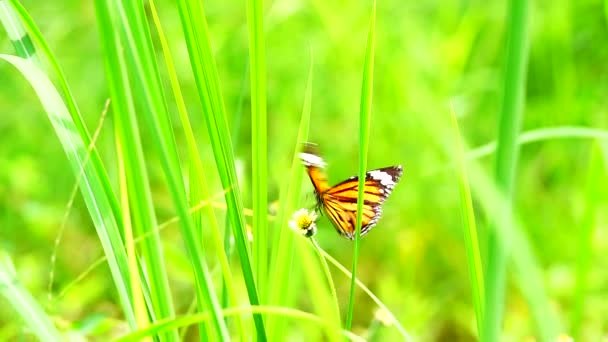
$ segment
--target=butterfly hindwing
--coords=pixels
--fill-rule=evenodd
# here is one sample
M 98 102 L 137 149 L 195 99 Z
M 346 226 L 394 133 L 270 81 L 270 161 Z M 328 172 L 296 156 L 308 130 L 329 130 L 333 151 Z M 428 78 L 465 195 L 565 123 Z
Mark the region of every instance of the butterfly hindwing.
M 323 194 L 322 199 L 326 212 L 336 227 L 342 235 L 350 239 L 354 239 L 355 235 L 357 203 L 359 183 L 358 177 L 354 176 L 330 188 Z M 401 176 L 403 171 L 401 166 L 392 166 L 366 172 L 364 194 L 363 199 L 364 199 L 361 235 L 367 233 L 377 222 L 381 216 L 382 204 L 390 194 Z M 331 213 L 336 210 L 342 214 Z

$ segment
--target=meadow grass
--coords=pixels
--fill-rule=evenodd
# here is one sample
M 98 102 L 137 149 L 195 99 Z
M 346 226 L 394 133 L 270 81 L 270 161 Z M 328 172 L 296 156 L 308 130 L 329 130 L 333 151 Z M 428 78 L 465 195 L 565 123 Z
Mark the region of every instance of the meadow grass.
M 353 250 L 352 273 L 348 308 L 345 329 L 351 330 L 354 312 L 356 283 L 355 283 L 358 260 L 360 248 L 361 230 L 363 210 L 365 186 L 367 167 L 367 158 L 369 146 L 369 136 L 371 120 L 373 85 L 375 42 L 375 29 L 376 3 L 374 2 L 371 16 L 369 24 L 365 54 L 362 77 L 359 125 L 359 158 L 357 212 L 354 246 Z
M 519 156 L 519 147 L 516 142 L 520 131 L 523 114 L 523 105 L 525 101 L 525 89 L 529 49 L 528 34 L 528 9 L 529 5 L 527 1 L 514 1 L 509 3 L 507 26 L 507 41 L 505 63 L 503 97 L 501 104 L 502 108 L 499 119 L 496 156 L 495 177 L 496 185 L 504 195 L 507 203 L 512 201 L 514 191 L 515 173 Z M 485 341 L 496 341 L 499 337 L 503 319 L 506 285 L 507 252 L 502 241 L 493 230 L 488 231 L 486 275 L 486 289 L 484 324 L 480 332 L 481 339 Z M 511 210 L 508 206 L 505 210 L 505 215 L 511 215 Z M 547 340 L 555 337 L 544 335 L 543 339 Z
M 147 3 L 97 0 L 81 18 L 96 27 L 97 59 L 86 59 L 87 50 L 72 41 L 59 48 L 41 5 L 22 5 L 16 1 L 0 0 L 0 19 L 10 41 L 0 59 L 13 69 L 0 106 L 23 117 L 9 122 L 10 131 L 0 139 L 0 162 L 7 166 L 0 171 L 0 223 L 7 235 L 0 246 L 0 293 L 9 305 L 0 310 L 0 340 L 32 335 L 42 340 L 62 340 L 69 334 L 90 338 L 181 340 L 343 340 L 520 340 L 531 337 L 550 342 L 563 333 L 584 341 L 600 338 L 608 308 L 602 301 L 601 284 L 608 276 L 599 257 L 605 248 L 605 178 L 608 167 L 604 113 L 607 70 L 603 67 L 608 48 L 564 50 L 582 38 L 569 36 L 569 25 L 578 25 L 567 10 L 537 11 L 535 4 L 521 1 L 487 7 L 396 3 L 342 4 L 320 1 L 290 6 L 281 2 L 208 3 L 191 0 Z M 385 205 L 384 217 L 373 231 L 360 239 L 362 186 L 359 195 L 355 243 L 340 238 L 325 218 L 316 223 L 320 232 L 309 241 L 286 227 L 295 210 L 314 206 L 298 155 L 303 141 L 319 142 L 329 165 L 330 184 L 356 173 L 361 183 L 368 168 L 405 163 L 405 175 Z M 608 11 L 585 12 L 587 33 L 600 43 Z M 100 137 L 87 130 L 106 97 L 111 98 L 109 117 Z M 64 58 L 68 46 L 82 54 L 82 78 Z M 64 207 L 72 183 L 77 182 L 81 197 L 70 203 L 68 211 L 35 208 Z M 553 28 L 530 26 L 531 16 L 562 19 Z M 32 91 L 41 103 L 14 102 Z M 70 217 L 58 234 L 53 217 Z M 24 110 L 47 116 L 28 123 Z M 598 5 L 586 1 L 572 6 L 572 11 Z M 50 122 L 42 131 L 56 134 L 48 139 L 37 130 Z M 27 81 L 28 90 L 20 89 L 19 76 Z M 76 24 L 73 32 L 87 32 Z

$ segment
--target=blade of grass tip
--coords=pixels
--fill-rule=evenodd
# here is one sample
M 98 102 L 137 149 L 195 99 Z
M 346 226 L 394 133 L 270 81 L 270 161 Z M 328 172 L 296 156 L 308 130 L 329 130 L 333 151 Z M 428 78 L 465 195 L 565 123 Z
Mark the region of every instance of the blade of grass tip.
M 51 319 L 33 297 L 21 284 L 18 280 L 15 268 L 8 254 L 4 252 L 0 251 L 0 292 L 12 306 L 29 328 L 28 332 L 32 332 L 42 341 L 63 341 L 64 339 L 54 325 Z
M 259 305 L 259 299 L 249 253 L 248 239 L 246 237 L 244 210 L 236 172 L 235 161 L 223 100 L 220 89 L 217 69 L 215 63 L 202 2 L 193 0 L 178 0 L 178 6 L 186 43 L 195 80 L 200 99 L 203 105 L 203 115 L 221 182 L 224 189 L 229 189 L 225 196 L 227 212 L 234 237 L 250 305 Z M 266 332 L 261 315 L 255 313 L 253 318 L 259 340 L 266 341 Z
M 190 161 L 190 202 L 192 206 L 211 198 L 209 192 L 205 175 L 194 135 L 189 120 L 185 103 L 179 87 L 179 83 L 167 41 L 165 36 L 153 1 L 149 1 L 150 8 L 155 25 L 156 26 L 165 60 L 178 111 L 184 131 L 188 148 L 188 154 Z M 211 235 L 213 244 L 218 253 L 218 257 L 223 276 L 223 281 L 226 285 L 227 298 L 234 305 L 238 304 L 236 293 L 236 289 L 233 280 L 229 262 L 226 254 L 219 252 L 225 250 L 218 224 L 212 206 L 205 206 L 203 210 L 192 213 L 196 223 L 198 232 L 203 230 L 202 219 L 206 217 Z M 237 331 L 237 336 L 245 337 L 243 322 L 240 316 L 235 316 Z
M 122 217 L 123 221 L 126 247 L 131 277 L 131 292 L 132 294 L 135 318 L 138 324 L 138 329 L 146 328 L 149 324 L 147 310 L 144 301 L 139 275 L 139 270 L 130 216 L 128 191 L 122 142 L 120 137 L 121 135 L 117 133 L 115 137 L 118 167 L 120 201 L 122 208 Z M 115 125 L 119 126 L 120 119 L 116 118 Z M 120 129 L 116 127 L 116 132 Z
M 375 28 L 376 2 L 374 1 L 370 20 L 369 24 L 363 71 L 360 108 L 359 157 L 359 176 L 356 231 L 354 244 L 352 268 L 353 278 L 351 279 L 349 301 L 345 330 L 351 330 L 354 311 L 354 304 L 356 285 L 355 280 L 360 244 L 364 187 L 366 170 L 368 145 L 369 145 L 369 131 L 371 116 L 371 110 L 373 86 L 373 71 L 375 40 Z
M 27 32 L 22 22 L 18 19 L 19 17 L 12 5 L 5 0 L 0 0 L 0 21 L 3 25 L 12 44 L 15 49 L 17 56 L 27 59 L 40 67 L 40 62 L 36 54 L 36 50 L 30 35 Z
M 290 280 L 293 260 L 293 234 L 287 227 L 288 215 L 294 212 L 300 196 L 303 172 L 299 158 L 299 153 L 301 149 L 301 143 L 307 141 L 310 123 L 314 58 L 311 46 L 310 55 L 310 65 L 306 85 L 302 113 L 292 159 L 290 174 L 281 190 L 281 200 L 274 231 L 276 235 L 273 246 L 275 252 L 271 257 L 270 283 L 274 286 L 268 289 L 268 302 L 273 305 L 290 306 L 286 299 L 290 298 L 289 292 L 294 288 Z M 269 331 L 273 333 L 271 340 L 279 340 L 284 336 L 285 322 L 280 315 L 269 318 Z
M 460 196 L 460 205 L 463 227 L 463 233 L 469 273 L 472 290 L 472 295 L 476 313 L 476 321 L 479 336 L 482 335 L 481 331 L 483 327 L 484 311 L 483 307 L 485 298 L 483 268 L 480 251 L 472 199 L 465 162 L 464 152 L 458 126 L 457 118 L 452 104 L 451 109 L 451 118 L 456 146 L 456 157 L 458 181 Z
M 495 177 L 498 188 L 506 197 L 507 203 L 511 203 L 513 195 L 515 174 L 519 150 L 517 142 L 521 124 L 525 99 L 525 88 L 528 53 L 528 5 L 526 0 L 509 1 L 506 56 L 506 65 L 504 81 L 504 93 L 502 103 L 502 111 L 500 117 L 496 161 Z M 499 340 L 499 334 L 503 316 L 506 286 L 506 267 L 507 257 L 503 244 L 493 228 L 489 232 L 488 248 L 488 256 L 484 328 L 481 340 L 486 341 L 494 341 Z
M 265 294 L 268 264 L 268 224 L 267 215 L 268 211 L 267 186 L 267 158 L 267 119 L 266 96 L 266 73 L 265 44 L 263 22 L 263 0 L 247 0 L 247 15 L 249 31 L 249 44 L 251 95 L 251 104 L 252 166 L 253 222 L 253 255 L 255 259 L 257 289 L 260 294 Z M 262 304 L 264 299 L 260 298 Z
M 575 299 L 574 308 L 571 313 L 571 324 L 570 329 L 571 335 L 576 341 L 581 338 L 580 334 L 583 321 L 585 305 L 587 293 L 587 279 L 592 259 L 593 244 L 592 238 L 596 221 L 597 208 L 605 193 L 606 186 L 604 182 L 606 171 L 602 159 L 600 142 L 596 142 L 591 146 L 591 150 L 585 191 L 586 205 L 583 215 L 578 236 L 578 251 L 576 273 Z

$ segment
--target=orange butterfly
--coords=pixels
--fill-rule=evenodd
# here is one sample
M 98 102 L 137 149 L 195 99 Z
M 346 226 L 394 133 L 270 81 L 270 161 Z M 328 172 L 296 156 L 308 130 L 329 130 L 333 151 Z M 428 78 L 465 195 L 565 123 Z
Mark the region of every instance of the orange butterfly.
M 317 208 L 323 207 L 338 232 L 343 236 L 351 240 L 355 238 L 358 191 L 359 181 L 356 175 L 332 187 L 328 186 L 327 177 L 323 169 L 326 164 L 316 151 L 315 144 L 304 144 L 303 149 L 299 156 L 303 163 L 314 187 L 317 204 Z M 371 170 L 366 173 L 364 198 L 361 232 L 361 236 L 367 233 L 377 222 L 381 215 L 382 205 L 402 175 L 403 169 L 400 165 Z

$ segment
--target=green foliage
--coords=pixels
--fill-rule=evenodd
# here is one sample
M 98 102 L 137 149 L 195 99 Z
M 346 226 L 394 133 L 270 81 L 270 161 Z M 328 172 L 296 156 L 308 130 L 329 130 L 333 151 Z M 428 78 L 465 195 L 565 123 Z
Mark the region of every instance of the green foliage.
M 163 340 L 227 339 L 258 340 L 320 339 L 415 340 L 528 339 L 549 340 L 562 333 L 583 341 L 600 340 L 608 320 L 608 306 L 602 290 L 608 274 L 602 257 L 607 250 L 606 209 L 608 74 L 608 1 L 542 3 L 518 1 L 508 3 L 383 1 L 376 3 L 321 1 L 118 1 L 114 0 L 37 2 L 0 0 L 0 110 L 0 302 L 0 340 L 14 340 L 30 334 L 44 340 L 59 340 L 71 335 L 93 339 L 158 337 Z M 319 143 L 332 184 L 369 169 L 404 164 L 404 176 L 384 205 L 383 217 L 371 232 L 353 244 L 337 235 L 326 218 L 319 219 L 315 246 L 286 227 L 295 209 L 314 206 L 311 186 L 296 155 L 303 141 Z M 98 138 L 90 137 L 108 97 L 112 105 Z M 79 195 L 66 209 L 74 183 L 79 185 Z M 450 119 L 450 103 L 454 104 L 455 122 Z M 49 288 L 50 268 L 56 274 Z
M 357 217 L 356 221 L 354 246 L 353 250 L 352 273 L 350 288 L 349 303 L 345 327 L 346 330 L 351 330 L 354 312 L 356 281 L 357 267 L 360 248 L 360 241 L 361 235 L 363 199 L 365 191 L 365 183 L 366 179 L 365 174 L 367 170 L 367 159 L 369 144 L 369 136 L 371 120 L 374 68 L 375 46 L 376 4 L 374 0 L 368 31 L 362 75 L 362 82 L 360 102 L 359 131 L 359 159 L 358 182 Z

